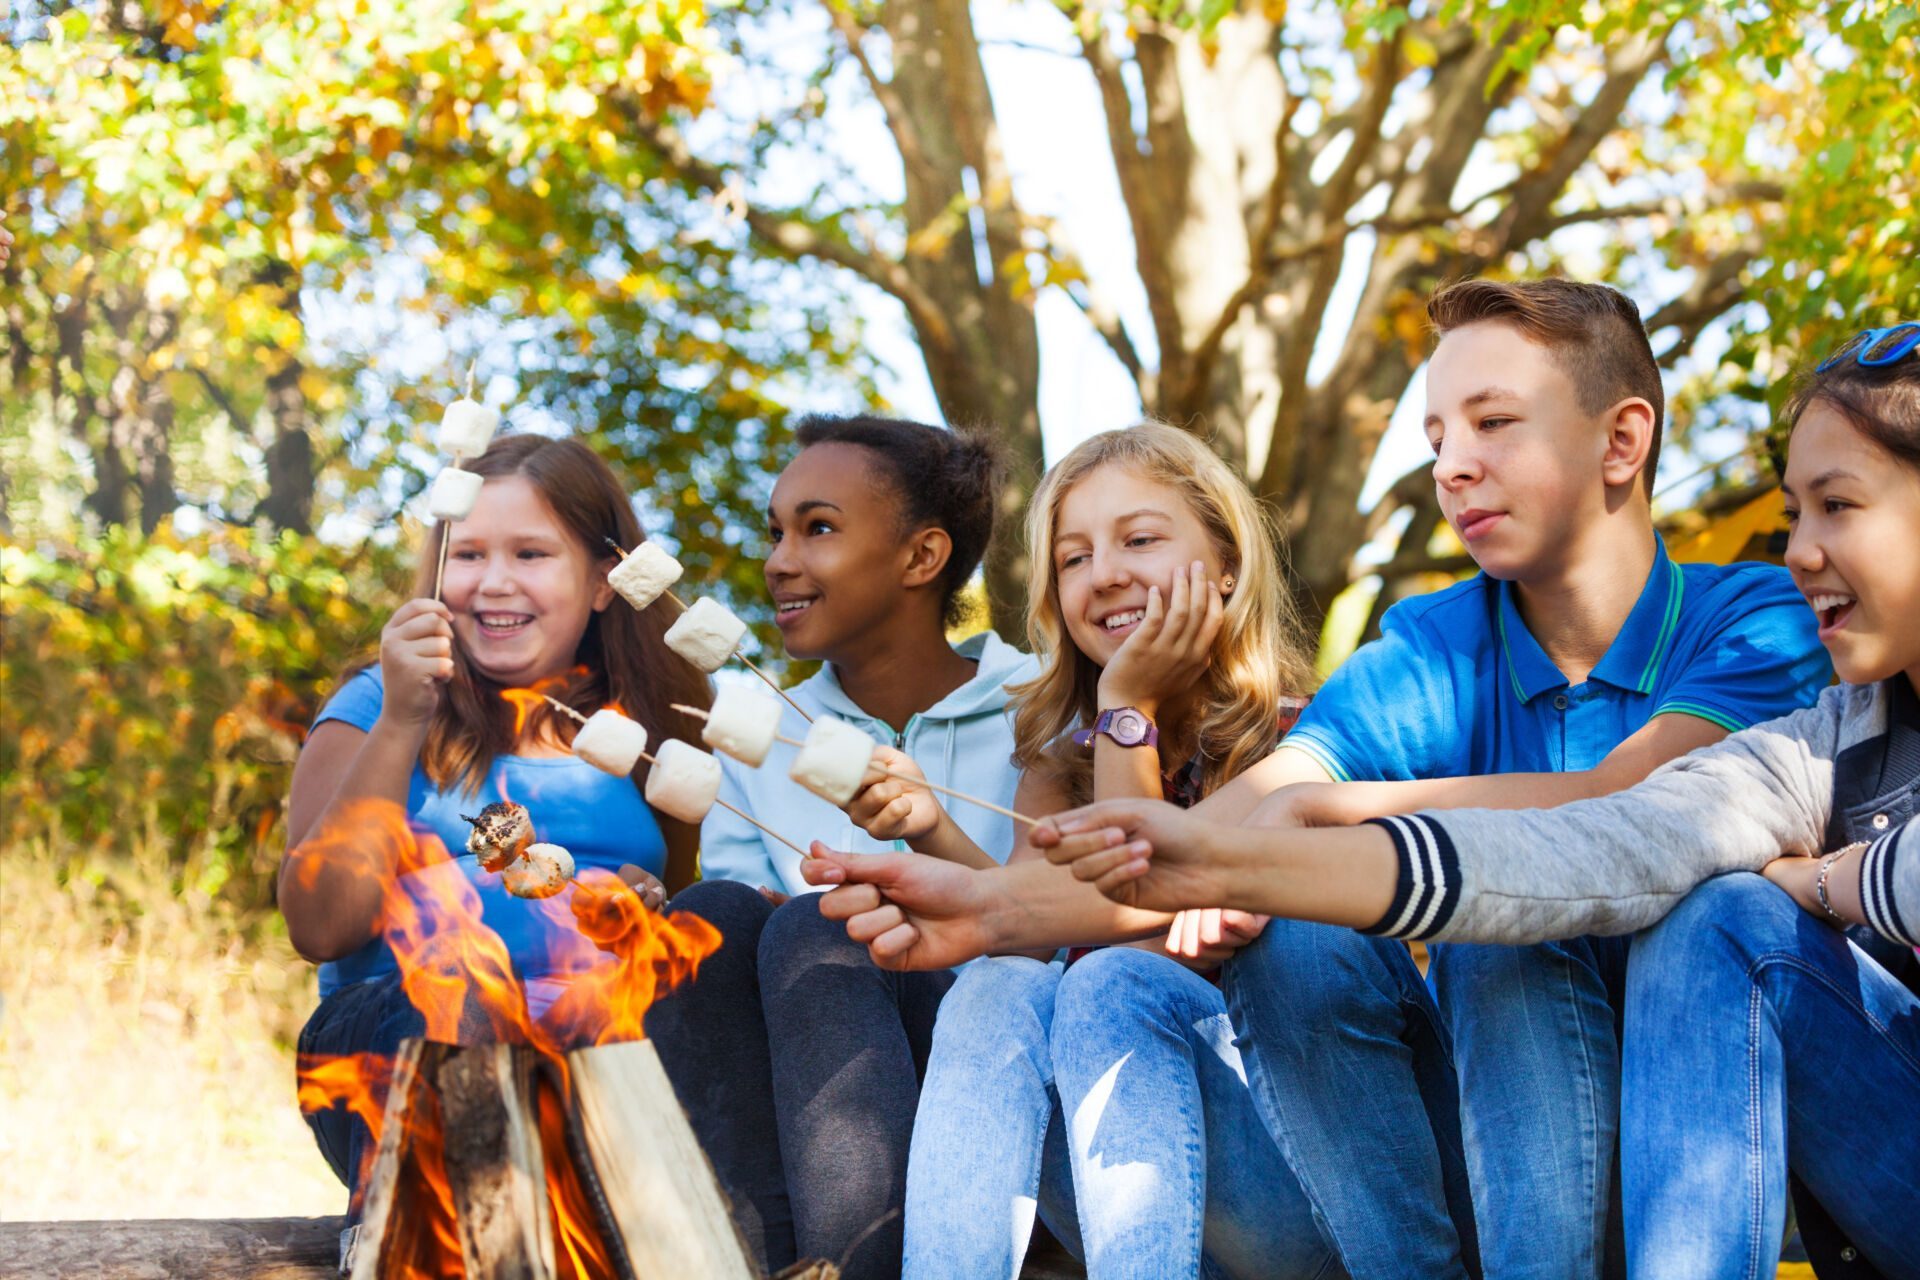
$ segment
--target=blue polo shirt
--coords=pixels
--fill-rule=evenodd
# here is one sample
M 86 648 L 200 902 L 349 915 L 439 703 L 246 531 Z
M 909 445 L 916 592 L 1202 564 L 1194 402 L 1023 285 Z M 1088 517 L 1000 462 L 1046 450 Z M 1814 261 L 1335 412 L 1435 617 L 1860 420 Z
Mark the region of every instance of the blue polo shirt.
M 533 982 L 578 968 L 583 961 L 581 937 L 570 910 L 571 886 L 551 898 L 526 901 L 506 892 L 500 875 L 483 872 L 464 844 L 472 828 L 460 815 L 475 814 L 486 804 L 510 798 L 528 807 L 536 840 L 560 844 L 574 856 L 577 872 L 595 867 L 615 874 L 623 863 L 636 864 L 657 877 L 665 875 L 666 847 L 658 822 L 631 779 L 613 777 L 572 756 L 543 757 L 497 756 L 477 792 L 437 788 L 416 761 L 408 784 L 407 819 L 418 837 L 437 839 L 451 856 L 410 875 L 401 884 L 430 920 L 438 914 L 434 904 L 466 879 L 484 924 L 498 934 L 519 977 Z M 313 724 L 336 720 L 370 731 L 384 700 L 381 673 L 377 664 L 353 675 L 325 705 Z M 319 987 L 322 997 L 344 986 L 394 973 L 398 965 L 384 937 L 375 937 L 353 954 L 319 966 Z
M 1830 660 L 1817 639 L 1817 618 L 1781 567 L 1759 563 L 1675 565 L 1660 544 L 1646 585 L 1613 643 L 1585 682 L 1571 686 L 1525 626 L 1512 584 L 1484 575 L 1396 605 L 1383 618 L 1381 638 L 1362 647 L 1325 683 L 1283 745 L 1308 752 L 1337 780 L 1404 780 L 1502 773 L 1587 771 L 1656 715 L 1683 712 L 1737 731 L 1811 704 L 1832 679 Z

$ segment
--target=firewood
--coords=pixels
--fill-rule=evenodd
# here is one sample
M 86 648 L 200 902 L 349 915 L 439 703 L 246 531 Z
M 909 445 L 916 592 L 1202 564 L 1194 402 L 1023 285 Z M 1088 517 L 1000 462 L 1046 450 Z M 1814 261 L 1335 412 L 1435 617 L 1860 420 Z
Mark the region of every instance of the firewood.
M 682 1110 L 651 1042 L 639 1041 L 577 1050 L 567 1058 L 575 1108 L 594 1170 L 635 1273 L 642 1277 L 698 1276 L 712 1280 L 755 1280 L 758 1271 L 734 1222 L 719 1183 Z
M 529 1048 L 495 1044 L 452 1051 L 439 1066 L 433 1083 L 440 1102 L 444 1137 L 444 1160 L 456 1213 L 462 1255 L 469 1280 L 554 1280 L 555 1248 L 534 1094 L 535 1053 Z
M 394 1211 L 407 1187 L 405 1179 L 411 1144 L 408 1119 L 418 1095 L 424 1094 L 423 1058 L 436 1062 L 443 1048 L 418 1039 L 404 1040 L 395 1056 L 375 1159 L 367 1179 L 363 1212 L 358 1234 L 342 1269 L 350 1270 L 351 1280 L 383 1280 L 397 1269 L 396 1263 L 413 1255 L 418 1216 Z
M 0 1224 L 0 1277 L 11 1280 L 157 1280 L 189 1276 L 199 1280 L 334 1280 L 343 1218 L 331 1217 L 236 1220 L 166 1220 L 11 1222 Z

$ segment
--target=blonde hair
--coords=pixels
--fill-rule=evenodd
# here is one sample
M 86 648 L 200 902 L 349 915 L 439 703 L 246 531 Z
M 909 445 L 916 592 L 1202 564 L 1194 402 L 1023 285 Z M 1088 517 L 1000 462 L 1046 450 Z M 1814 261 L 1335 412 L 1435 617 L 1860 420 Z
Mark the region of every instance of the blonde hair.
M 1311 688 L 1313 667 L 1301 644 L 1298 617 L 1284 585 L 1281 535 L 1272 517 L 1224 461 L 1193 435 L 1165 423 L 1148 421 L 1093 436 L 1068 453 L 1045 475 L 1028 509 L 1027 538 L 1030 567 L 1026 629 L 1029 646 L 1043 664 L 1037 677 L 1010 689 L 1017 699 L 1014 762 L 1024 770 L 1038 770 L 1057 780 L 1075 805 L 1092 799 L 1092 752 L 1072 745 L 1068 734 L 1091 724 L 1097 713 L 1098 667 L 1073 644 L 1062 617 L 1052 549 L 1060 510 L 1066 494 L 1102 466 L 1120 466 L 1178 493 L 1203 525 L 1227 571 L 1237 578 L 1194 709 L 1203 794 L 1209 793 L 1267 754 L 1277 742 L 1283 699 Z

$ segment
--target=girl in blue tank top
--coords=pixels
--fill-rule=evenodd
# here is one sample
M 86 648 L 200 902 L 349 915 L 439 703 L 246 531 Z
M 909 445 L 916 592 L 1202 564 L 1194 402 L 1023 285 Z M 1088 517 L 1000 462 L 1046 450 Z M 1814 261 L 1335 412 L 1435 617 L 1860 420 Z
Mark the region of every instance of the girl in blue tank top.
M 422 1034 L 424 1018 L 408 1001 L 382 927 L 383 901 L 395 888 L 432 913 L 435 881 L 464 878 L 477 898 L 483 923 L 499 936 L 538 1018 L 564 980 L 548 968 L 558 929 L 572 926 L 564 897 L 542 903 L 513 897 L 466 852 L 467 815 L 506 798 L 528 807 L 537 840 L 567 847 L 581 872 L 596 867 L 623 875 L 652 906 L 696 878 L 698 829 L 654 813 L 642 798 L 645 762 L 628 779 L 608 776 L 570 754 L 571 720 L 542 706 L 521 717 L 502 692 L 535 685 L 585 713 L 614 702 L 659 738 L 696 739 L 697 728 L 668 704 L 709 705 L 706 678 L 665 648 L 669 611 L 628 608 L 605 580 L 613 561 L 606 539 L 630 548 L 644 538 L 624 491 L 604 462 L 578 441 L 517 434 L 502 438 L 466 468 L 485 478 L 468 519 L 438 525 L 426 546 L 414 599 L 397 609 L 382 632 L 378 662 L 353 674 L 322 709 L 296 763 L 289 804 L 289 849 L 280 872 L 279 901 L 295 949 L 319 965 L 321 1002 L 299 1038 L 303 1061 L 361 1053 L 392 1054 L 405 1036 Z M 359 1212 L 358 1180 L 370 1145 L 366 1128 L 341 1105 L 308 1115 L 325 1157 L 354 1192 L 350 1218 Z M 441 600 L 429 599 L 442 538 L 448 540 Z M 402 871 L 400 846 L 417 849 Z

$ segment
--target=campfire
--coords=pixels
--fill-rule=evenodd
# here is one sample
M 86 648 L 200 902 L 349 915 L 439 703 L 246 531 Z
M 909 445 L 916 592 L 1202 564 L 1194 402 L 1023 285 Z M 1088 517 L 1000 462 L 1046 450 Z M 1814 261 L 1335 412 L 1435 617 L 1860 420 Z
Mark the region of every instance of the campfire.
M 353 863 L 365 866 L 370 847 L 395 873 L 384 876 L 383 925 L 409 999 L 424 1016 L 426 1036 L 406 1041 L 395 1056 L 358 1055 L 301 1061 L 300 1098 L 303 1110 L 343 1104 L 365 1121 L 375 1138 L 360 1176 L 361 1222 L 341 1267 L 352 1279 L 677 1280 L 681 1277 L 751 1280 L 759 1271 L 732 1220 L 726 1199 L 641 1024 L 654 997 L 692 976 L 721 942 L 717 931 L 698 917 L 654 914 L 618 877 L 589 868 L 557 896 L 523 904 L 548 917 L 547 997 L 531 1002 L 499 936 L 482 922 L 480 894 L 435 838 L 412 833 L 396 805 L 367 800 L 319 839 L 353 843 Z M 802 1264 L 790 1276 L 827 1277 L 837 1274 L 828 1264 Z

